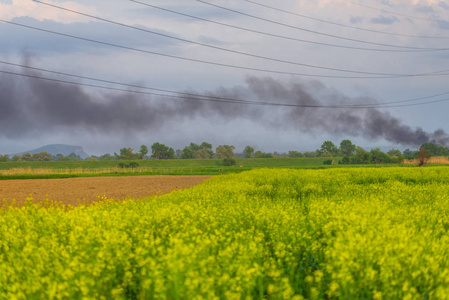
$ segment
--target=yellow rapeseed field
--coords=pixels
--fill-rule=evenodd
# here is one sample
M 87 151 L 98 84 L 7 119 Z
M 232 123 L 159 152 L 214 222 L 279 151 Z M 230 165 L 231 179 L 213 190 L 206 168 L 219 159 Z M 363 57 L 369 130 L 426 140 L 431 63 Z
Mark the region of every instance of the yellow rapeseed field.
M 242 173 L 215 177 L 196 187 L 162 196 L 138 200 L 130 199 L 120 203 L 106 200 L 95 205 L 66 208 L 46 203 L 18 208 L 4 208 L 0 213 L 0 299 L 449 299 L 449 169 L 445 167 L 412 168 L 408 167 L 385 168 L 346 168 L 318 170 L 260 169 Z

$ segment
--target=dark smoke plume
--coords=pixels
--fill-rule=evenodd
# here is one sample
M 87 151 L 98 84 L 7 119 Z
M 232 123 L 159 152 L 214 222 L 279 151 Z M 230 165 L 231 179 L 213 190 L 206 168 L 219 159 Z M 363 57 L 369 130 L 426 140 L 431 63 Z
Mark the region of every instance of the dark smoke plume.
M 248 119 L 263 126 L 284 129 L 296 129 L 301 132 L 316 134 L 324 132 L 337 135 L 360 136 L 369 139 L 382 139 L 399 144 L 408 145 L 420 145 L 425 142 L 433 142 L 443 145 L 449 144 L 449 135 L 441 129 L 432 133 L 426 132 L 420 128 L 411 128 L 387 112 L 372 108 L 366 109 L 335 108 L 277 107 L 203 101 L 188 97 L 180 99 L 152 96 L 143 96 L 131 93 L 103 92 L 92 90 L 86 91 L 80 86 L 3 74 L 0 78 L 0 136 L 11 138 L 42 135 L 54 132 L 84 131 L 103 134 L 130 134 L 135 132 L 154 131 L 165 125 L 171 125 L 187 119 L 221 120 Z M 326 87 L 318 81 L 308 82 L 283 82 L 268 78 L 251 77 L 246 80 L 246 85 L 233 88 L 220 88 L 207 94 L 215 97 L 236 98 L 262 102 L 273 102 L 306 105 L 328 105 L 373 103 L 373 99 L 348 97 L 337 91 Z M 39 73 L 24 70 L 25 74 L 40 75 Z

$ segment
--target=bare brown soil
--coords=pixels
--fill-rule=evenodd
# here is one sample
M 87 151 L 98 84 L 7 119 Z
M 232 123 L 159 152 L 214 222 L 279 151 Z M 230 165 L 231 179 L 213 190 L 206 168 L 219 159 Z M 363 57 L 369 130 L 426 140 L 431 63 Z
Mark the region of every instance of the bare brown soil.
M 45 179 L 23 180 L 12 180 L 0 181 L 0 198 L 3 202 L 12 203 L 14 198 L 17 205 L 25 203 L 27 197 L 33 197 L 33 202 L 37 203 L 46 199 L 61 202 L 65 205 L 77 205 L 81 203 L 88 204 L 99 200 L 103 196 L 117 200 L 121 200 L 128 197 L 137 198 L 164 194 L 169 192 L 194 186 L 212 177 L 213 176 L 184 176 L 155 175 L 151 176 L 107 177 L 74 178 L 66 179 Z

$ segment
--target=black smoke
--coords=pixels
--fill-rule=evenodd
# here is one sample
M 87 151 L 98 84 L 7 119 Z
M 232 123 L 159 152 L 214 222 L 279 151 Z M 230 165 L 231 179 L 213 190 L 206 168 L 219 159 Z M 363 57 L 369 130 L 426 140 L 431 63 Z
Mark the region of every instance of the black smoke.
M 164 126 L 174 126 L 177 122 L 189 120 L 223 120 L 248 119 L 260 126 L 288 130 L 295 129 L 301 132 L 312 134 L 328 133 L 343 136 L 362 137 L 373 140 L 382 139 L 402 145 L 420 145 L 425 142 L 433 142 L 443 145 L 449 144 L 449 135 L 441 129 L 431 133 L 419 128 L 411 128 L 389 113 L 375 108 L 356 109 L 352 108 L 324 108 L 292 106 L 288 107 L 280 107 L 235 103 L 216 102 L 214 97 L 206 101 L 193 97 L 176 98 L 142 95 L 129 92 L 119 92 L 90 89 L 80 86 L 53 81 L 5 74 L 1 74 L 0 79 L 0 136 L 11 138 L 35 137 L 56 132 L 85 131 L 89 133 L 125 135 L 141 132 L 156 131 Z M 250 100 L 256 102 L 280 103 L 304 106 L 335 106 L 353 104 L 374 103 L 375 99 L 364 97 L 355 98 L 349 97 L 334 89 L 329 88 L 318 81 L 279 81 L 271 78 L 249 77 L 244 85 L 231 88 L 220 88 L 203 94 L 215 97 Z M 21 72 L 31 76 L 49 76 L 25 69 Z

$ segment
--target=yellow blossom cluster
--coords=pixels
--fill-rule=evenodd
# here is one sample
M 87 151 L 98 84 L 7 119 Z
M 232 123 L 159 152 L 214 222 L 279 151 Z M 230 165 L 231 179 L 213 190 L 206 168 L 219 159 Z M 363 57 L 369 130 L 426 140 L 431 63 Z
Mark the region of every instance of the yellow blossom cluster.
M 23 207 L 3 207 L 0 211 L 0 299 L 385 299 L 449 299 L 449 169 L 445 167 L 410 168 L 392 167 L 388 168 L 346 168 L 315 170 L 261 169 L 231 175 L 217 176 L 194 188 L 145 199 L 129 199 L 123 202 L 106 199 L 93 205 L 69 208 L 51 204 L 39 205 L 29 204 Z

